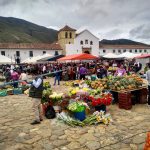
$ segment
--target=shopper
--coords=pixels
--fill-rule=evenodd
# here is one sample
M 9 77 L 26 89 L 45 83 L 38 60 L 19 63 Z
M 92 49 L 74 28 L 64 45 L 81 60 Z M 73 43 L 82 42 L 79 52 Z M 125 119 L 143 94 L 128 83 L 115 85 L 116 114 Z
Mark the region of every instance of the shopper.
M 146 73 L 146 78 L 148 82 L 148 106 L 150 106 L 150 62 L 148 65 L 148 71 Z
M 80 77 L 80 81 L 81 79 L 85 80 L 85 75 L 87 75 L 87 70 L 81 63 L 81 66 L 79 70 Z
M 16 70 L 15 68 L 11 74 L 11 79 L 13 82 L 13 86 L 14 88 L 18 88 L 18 85 L 19 75 Z
M 31 124 L 31 125 L 40 124 L 40 123 L 43 119 L 42 120 L 43 116 L 42 118 L 41 102 L 42 95 L 43 89 L 43 78 L 39 76 L 37 77 L 33 80 L 33 81 L 29 91 L 29 97 L 32 97 L 33 105 L 32 107 L 33 109 L 35 119 Z
M 11 68 L 7 67 L 5 73 L 4 71 L 4 75 L 7 83 L 8 82 L 9 82 L 11 78 L 11 74 L 10 69 Z
M 55 71 L 55 75 L 54 84 L 55 86 L 57 81 L 58 81 L 58 85 L 60 85 L 60 80 L 61 72 L 58 67 L 56 67 Z
M 27 72 L 23 70 L 19 78 L 21 80 L 25 80 L 23 81 L 27 82 L 28 78 L 26 73 Z

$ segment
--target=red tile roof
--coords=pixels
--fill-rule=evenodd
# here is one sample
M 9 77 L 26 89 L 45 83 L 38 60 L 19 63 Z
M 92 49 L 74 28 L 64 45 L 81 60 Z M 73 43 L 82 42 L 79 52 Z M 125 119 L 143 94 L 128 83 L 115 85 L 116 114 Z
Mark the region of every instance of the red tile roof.
M 62 31 L 76 31 L 76 29 L 74 29 L 66 25 L 66 26 L 60 29 L 59 32 Z
M 101 44 L 100 43 L 99 48 L 104 49 L 150 49 L 150 46 L 148 45 L 117 45 L 113 44 L 115 45 L 109 44 Z
M 55 50 L 62 50 L 62 47 L 57 43 L 55 42 L 51 44 L 39 43 L 23 43 L 19 44 L 15 43 L 0 43 L 0 49 L 40 49 Z

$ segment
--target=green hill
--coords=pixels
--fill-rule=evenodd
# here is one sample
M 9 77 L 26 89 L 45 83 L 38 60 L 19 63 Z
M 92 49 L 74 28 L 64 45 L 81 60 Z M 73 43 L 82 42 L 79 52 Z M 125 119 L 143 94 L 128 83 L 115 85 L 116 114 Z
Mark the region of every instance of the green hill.
M 52 29 L 49 29 L 45 27 L 37 25 L 33 23 L 20 19 L 9 17 L 0 17 L 0 43 L 6 43 L 10 42 L 17 43 L 31 43 L 40 42 L 47 43 L 51 43 L 57 40 L 57 31 Z
M 117 45 L 148 45 L 140 42 L 133 41 L 128 39 L 122 39 L 110 40 L 104 39 L 100 41 L 100 44 L 104 44 Z

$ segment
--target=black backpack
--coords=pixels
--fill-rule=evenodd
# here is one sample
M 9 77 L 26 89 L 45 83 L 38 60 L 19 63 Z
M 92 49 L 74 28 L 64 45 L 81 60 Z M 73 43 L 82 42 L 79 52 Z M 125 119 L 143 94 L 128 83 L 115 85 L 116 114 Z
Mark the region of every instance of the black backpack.
M 56 114 L 54 109 L 53 106 L 48 106 L 46 109 L 45 113 L 45 117 L 48 119 L 52 119 L 56 117 Z

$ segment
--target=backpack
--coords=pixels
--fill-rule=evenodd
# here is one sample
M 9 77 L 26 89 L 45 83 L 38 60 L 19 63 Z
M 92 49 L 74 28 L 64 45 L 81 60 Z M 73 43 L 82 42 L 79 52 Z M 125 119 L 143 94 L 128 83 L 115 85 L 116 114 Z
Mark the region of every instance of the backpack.
M 52 119 L 56 117 L 56 114 L 54 109 L 53 106 L 48 106 L 46 109 L 45 113 L 45 117 L 48 119 Z

